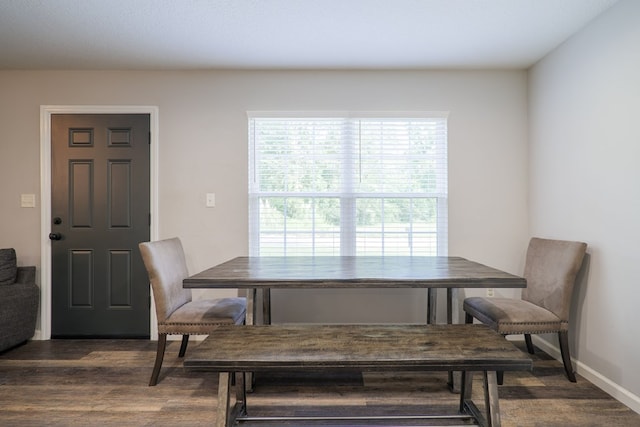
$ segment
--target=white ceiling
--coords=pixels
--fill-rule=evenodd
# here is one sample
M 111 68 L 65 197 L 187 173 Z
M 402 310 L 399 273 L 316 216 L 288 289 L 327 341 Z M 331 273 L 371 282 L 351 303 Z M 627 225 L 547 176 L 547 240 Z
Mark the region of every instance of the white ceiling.
M 223 68 L 260 69 L 370 69 L 473 68 L 527 68 L 613 5 L 618 0 L 0 0 L 0 69 L 202 69 Z

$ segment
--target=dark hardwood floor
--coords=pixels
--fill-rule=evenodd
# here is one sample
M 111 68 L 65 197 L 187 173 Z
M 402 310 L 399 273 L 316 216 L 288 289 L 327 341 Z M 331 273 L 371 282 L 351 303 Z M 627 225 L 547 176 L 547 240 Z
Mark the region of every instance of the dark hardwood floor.
M 180 342 L 169 343 L 159 384 L 155 387 L 147 387 L 155 355 L 155 342 L 143 340 L 53 340 L 30 342 L 0 355 L 0 426 L 210 426 L 214 424 L 216 407 L 217 374 L 185 372 L 177 355 Z M 427 411 L 434 407 L 451 408 L 455 412 L 458 396 L 449 392 L 446 386 L 446 373 L 368 373 L 338 374 L 314 374 L 258 376 L 255 391 L 247 398 L 253 415 L 321 413 L 332 415 L 357 414 L 400 414 Z M 640 426 L 640 416 L 579 376 L 576 384 L 566 381 L 561 363 L 538 351 L 534 357 L 534 372 L 506 373 L 504 385 L 499 387 L 502 425 L 522 427 L 531 426 Z M 481 393 L 481 382 L 474 384 L 474 393 Z

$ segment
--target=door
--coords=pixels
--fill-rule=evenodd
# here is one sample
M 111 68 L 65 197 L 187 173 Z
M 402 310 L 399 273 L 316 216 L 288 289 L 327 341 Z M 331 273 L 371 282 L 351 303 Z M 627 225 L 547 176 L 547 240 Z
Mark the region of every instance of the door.
M 139 242 L 149 240 L 150 202 L 150 116 L 146 114 L 51 114 L 52 168 L 51 216 L 52 264 L 52 337 L 150 337 L 150 295 L 148 278 L 137 246 Z

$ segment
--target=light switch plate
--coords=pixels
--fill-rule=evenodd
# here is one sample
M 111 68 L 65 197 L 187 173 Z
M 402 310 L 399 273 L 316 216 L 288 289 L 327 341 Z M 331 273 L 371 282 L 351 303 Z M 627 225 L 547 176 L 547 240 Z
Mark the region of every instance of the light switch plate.
M 206 207 L 215 207 L 215 193 L 207 193 L 206 196 Z
M 21 194 L 21 207 L 26 208 L 35 208 L 36 204 L 36 199 L 35 194 Z

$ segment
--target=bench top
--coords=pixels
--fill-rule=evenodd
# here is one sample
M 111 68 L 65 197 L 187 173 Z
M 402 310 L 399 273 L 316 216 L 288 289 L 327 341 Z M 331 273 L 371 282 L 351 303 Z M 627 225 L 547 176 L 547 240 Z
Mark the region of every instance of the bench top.
M 443 325 L 422 325 L 404 324 L 382 325 L 361 325 L 280 324 L 276 325 L 240 326 L 220 326 L 187 355 L 183 365 L 188 369 L 227 372 L 243 371 L 343 369 L 350 370 L 492 370 L 501 371 L 532 369 L 532 360 L 501 335 L 484 325 L 477 324 Z

